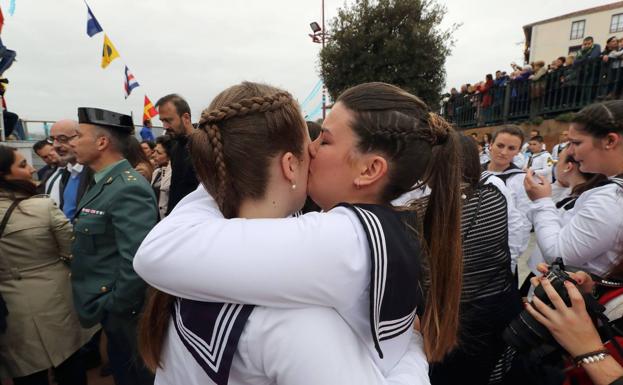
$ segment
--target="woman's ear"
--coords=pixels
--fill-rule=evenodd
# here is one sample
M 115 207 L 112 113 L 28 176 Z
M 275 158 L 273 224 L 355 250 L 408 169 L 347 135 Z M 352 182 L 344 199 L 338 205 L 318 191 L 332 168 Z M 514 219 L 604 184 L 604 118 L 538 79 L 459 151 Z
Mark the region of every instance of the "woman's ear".
M 618 133 L 612 133 L 612 132 L 608 134 L 607 135 L 603 140 L 604 145 L 605 149 L 611 149 L 615 148 L 619 145 L 621 144 L 622 140 L 621 135 Z
M 372 185 L 382 178 L 387 174 L 388 167 L 387 160 L 383 157 L 377 154 L 369 154 L 362 157 L 362 171 L 354 181 L 358 188 L 365 186 Z
M 280 161 L 280 167 L 283 177 L 291 183 L 294 184 L 296 180 L 296 174 L 300 163 L 298 159 L 294 154 L 290 152 L 286 152 L 281 156 Z

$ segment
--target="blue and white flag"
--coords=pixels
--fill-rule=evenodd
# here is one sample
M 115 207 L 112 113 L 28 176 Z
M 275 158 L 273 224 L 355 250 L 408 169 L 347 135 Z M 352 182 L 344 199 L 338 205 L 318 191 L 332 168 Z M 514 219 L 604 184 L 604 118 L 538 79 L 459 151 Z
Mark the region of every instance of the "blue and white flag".
M 98 33 L 103 31 L 102 27 L 100 25 L 87 4 L 88 17 L 87 24 L 87 34 L 91 37 Z
M 125 75 L 124 84 L 125 98 L 127 99 L 131 93 L 133 89 L 139 87 L 139 83 L 136 80 L 134 76 L 129 70 L 129 69 L 126 65 L 125 68 Z

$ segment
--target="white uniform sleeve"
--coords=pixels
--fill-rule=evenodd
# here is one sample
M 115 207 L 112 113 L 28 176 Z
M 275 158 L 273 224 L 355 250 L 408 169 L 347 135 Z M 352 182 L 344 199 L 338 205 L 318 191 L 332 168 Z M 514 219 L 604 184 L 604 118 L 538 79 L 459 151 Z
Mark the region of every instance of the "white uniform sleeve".
M 552 172 L 552 166 L 553 162 L 551 156 L 548 154 L 544 154 L 535 158 L 533 165 L 532 163 L 532 168 L 535 174 L 545 177 L 547 180 L 551 180 Z
M 385 378 L 370 356 L 370 352 L 334 310 L 325 308 L 306 308 L 286 311 L 278 327 L 273 327 L 256 336 L 253 340 L 253 350 L 249 349 L 249 355 L 276 385 L 317 385 L 321 384 L 350 385 L 429 385 L 427 360 L 423 352 L 421 337 L 414 335 L 406 353 Z
M 591 191 L 580 206 L 580 197 L 574 208 L 575 214 L 568 223 L 561 225 L 557 210 L 551 198 L 544 198 L 534 201 L 531 206 L 530 214 L 533 219 L 537 241 L 545 260 L 550 263 L 558 257 L 562 257 L 565 264 L 578 267 L 616 247 L 616 243 L 622 228 L 623 208 L 619 194 L 608 188 L 602 188 L 597 191 Z
M 518 216 L 515 217 L 516 222 L 513 227 L 515 234 L 513 241 L 515 248 L 514 252 L 518 257 L 527 249 L 529 241 L 532 224 L 527 215 L 530 208 L 530 200 L 527 195 L 523 184 L 526 174 L 518 174 L 510 177 L 507 181 L 507 186 L 511 192 Z M 512 271 L 515 271 L 516 264 L 517 260 L 512 260 Z
M 155 227 L 144 240 L 134 259 L 134 269 L 149 284 L 172 295 L 196 300 L 253 304 L 276 307 L 296 307 L 302 304 L 326 306 L 337 308 L 350 307 L 354 298 L 359 298 L 369 284 L 370 264 L 369 250 L 364 231 L 354 213 L 345 208 L 337 208 L 328 213 L 310 213 L 297 218 L 273 219 L 223 219 L 211 198 L 197 190 L 181 201 L 172 213 Z
M 491 184 L 497 187 L 506 199 L 507 203 L 508 231 L 508 240 L 512 264 L 513 266 L 517 264 L 517 260 L 524 250 L 524 235 L 522 235 L 523 221 L 522 215 L 516 208 L 512 193 L 508 187 L 497 176 L 490 176 L 487 180 L 486 184 Z

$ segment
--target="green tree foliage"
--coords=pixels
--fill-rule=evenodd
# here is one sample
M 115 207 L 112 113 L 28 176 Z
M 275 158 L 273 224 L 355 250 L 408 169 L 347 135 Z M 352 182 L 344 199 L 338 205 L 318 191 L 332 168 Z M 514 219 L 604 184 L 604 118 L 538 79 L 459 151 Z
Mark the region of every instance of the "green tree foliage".
M 431 0 L 356 0 L 351 6 L 345 5 L 330 23 L 328 40 L 320 55 L 321 76 L 331 96 L 335 100 L 342 91 L 349 87 L 363 82 L 380 81 L 397 85 L 422 98 L 433 108 L 438 105 L 442 88 L 445 82 L 445 62 L 453 45 L 452 35 L 459 26 L 455 25 L 446 30 L 440 29 L 440 24 L 446 12 L 446 8 Z

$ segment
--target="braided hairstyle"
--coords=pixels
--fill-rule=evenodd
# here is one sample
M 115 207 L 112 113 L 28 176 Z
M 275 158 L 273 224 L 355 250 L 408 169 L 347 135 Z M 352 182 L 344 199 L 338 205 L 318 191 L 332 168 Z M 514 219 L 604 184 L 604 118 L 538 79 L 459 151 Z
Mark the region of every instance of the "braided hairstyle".
M 380 201 L 386 204 L 417 186 L 428 185 L 432 190 L 424 216 L 424 238 L 428 252 L 429 287 L 427 291 L 426 307 L 422 322 L 425 350 L 431 362 L 439 361 L 457 344 L 458 315 L 462 276 L 462 256 L 460 232 L 461 202 L 461 166 L 457 133 L 443 118 L 429 111 L 428 106 L 417 97 L 395 86 L 386 83 L 374 82 L 352 87 L 339 96 L 336 103 L 342 103 L 352 114 L 351 126 L 357 138 L 359 151 L 363 153 L 377 152 L 386 158 L 388 165 L 388 181 L 381 193 Z
M 260 199 L 264 196 L 269 180 L 269 165 L 272 158 L 282 153 L 289 152 L 300 158 L 305 151 L 304 144 L 307 128 L 298 105 L 289 93 L 271 86 L 248 82 L 244 82 L 221 92 L 202 113 L 198 128 L 190 137 L 189 148 L 191 158 L 200 182 L 215 199 L 224 217 L 229 218 L 237 217 L 242 200 L 250 198 Z M 139 327 L 139 350 L 146 366 L 154 372 L 161 365 L 161 353 L 175 297 L 151 288 Z
M 303 145 L 306 126 L 299 108 L 289 93 L 266 85 L 246 82 L 221 92 L 202 114 L 198 128 L 191 138 L 189 145 L 191 156 L 200 181 L 214 197 L 224 216 L 229 218 L 238 216 L 238 208 L 243 198 L 263 198 L 268 181 L 268 167 L 271 158 L 280 153 L 288 151 L 301 158 L 304 150 Z
M 623 100 L 613 100 L 597 103 L 585 107 L 576 114 L 570 122 L 576 123 L 580 126 L 577 129 L 599 139 L 606 137 L 610 133 L 616 133 L 623 134 Z

